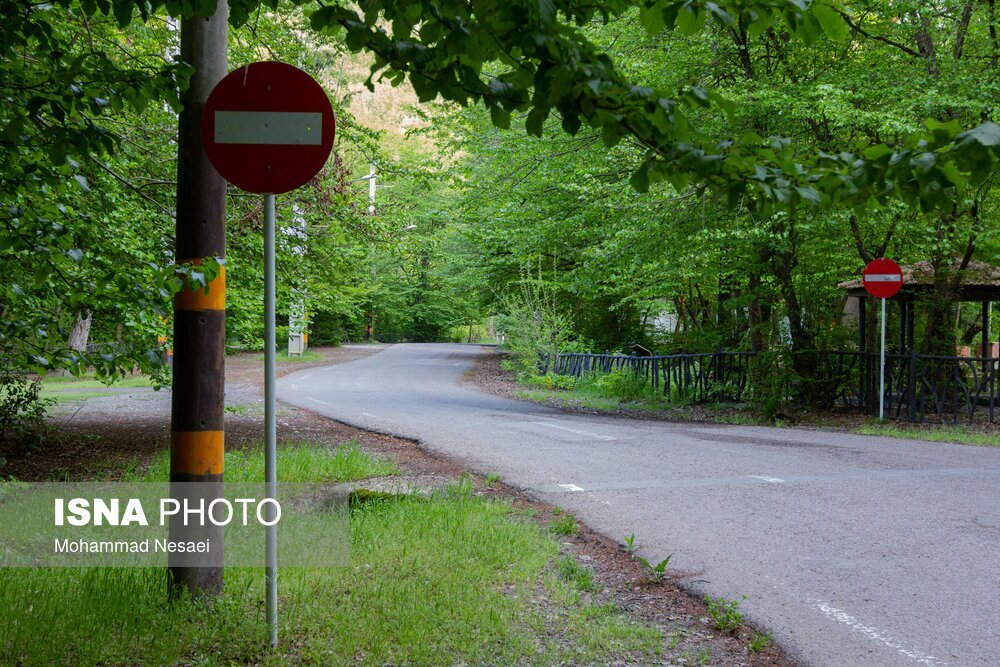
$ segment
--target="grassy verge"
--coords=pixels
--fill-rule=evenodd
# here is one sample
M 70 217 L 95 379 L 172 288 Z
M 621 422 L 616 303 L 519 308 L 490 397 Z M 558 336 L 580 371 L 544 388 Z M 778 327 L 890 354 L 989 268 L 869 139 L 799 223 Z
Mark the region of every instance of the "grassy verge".
M 51 399 L 58 403 L 63 403 L 73 401 L 80 401 L 90 398 L 112 396 L 117 393 L 110 388 L 122 388 L 153 387 L 150 378 L 138 375 L 125 377 L 109 385 L 90 374 L 78 377 L 70 376 L 45 376 L 41 381 L 40 397 L 44 399 Z
M 614 372 L 596 377 L 536 376 L 520 380 L 515 395 L 520 398 L 559 407 L 614 413 L 649 413 L 671 420 L 688 420 L 735 425 L 754 425 L 783 426 L 791 424 L 841 431 L 847 430 L 859 434 L 983 446 L 1000 446 L 1000 434 L 988 432 L 989 427 L 974 427 L 941 425 L 912 426 L 880 424 L 874 421 L 858 425 L 858 421 L 869 421 L 868 417 L 857 415 L 853 417 L 835 416 L 828 412 L 794 411 L 786 418 L 767 421 L 749 405 L 720 402 L 693 404 L 689 399 L 674 392 L 670 397 L 646 384 L 644 380 L 629 373 Z
M 303 354 L 291 356 L 287 354 L 287 350 L 279 350 L 276 355 L 276 363 L 289 363 L 318 361 L 324 359 L 323 355 L 308 348 Z M 264 361 L 264 355 L 260 354 L 255 357 L 255 361 Z
M 992 447 L 1000 447 L 1000 434 L 976 432 L 962 426 L 937 426 L 928 428 L 906 427 L 900 427 L 885 425 L 867 425 L 854 429 L 854 432 L 866 435 L 874 435 L 906 439 L 910 439 Z
M 660 629 L 634 622 L 613 605 L 594 603 L 592 580 L 578 563 L 560 562 L 558 541 L 506 501 L 478 496 L 469 480 L 460 480 L 430 497 L 404 496 L 359 503 L 350 512 L 351 555 L 348 567 L 318 570 L 285 568 L 281 580 L 281 643 L 274 652 L 267 651 L 262 603 L 264 582 L 260 568 L 230 568 L 226 573 L 226 595 L 208 607 L 186 599 L 167 605 L 165 573 L 157 569 L 41 569 L 0 571 L 0 605 L 5 611 L 5 623 L 0 624 L 0 664 L 48 665 L 147 664 L 417 664 L 530 664 L 630 662 L 654 662 L 663 644 Z M 279 448 L 279 470 L 288 481 L 342 481 L 396 473 L 395 465 L 350 445 L 335 450 L 304 443 Z M 227 454 L 227 480 L 261 479 L 260 451 Z M 131 479 L 162 479 L 166 472 L 165 460 L 155 460 L 148 470 L 133 470 Z
M 514 394 L 520 398 L 559 407 L 591 410 L 599 412 L 618 413 L 625 412 L 653 414 L 673 420 L 695 420 L 729 424 L 749 425 L 763 423 L 748 407 L 722 403 L 706 403 L 695 406 L 689 398 L 681 395 L 675 390 L 668 396 L 662 390 L 654 389 L 641 378 L 626 372 L 614 372 L 608 374 L 578 378 L 550 375 L 529 377 L 519 382 L 520 388 Z

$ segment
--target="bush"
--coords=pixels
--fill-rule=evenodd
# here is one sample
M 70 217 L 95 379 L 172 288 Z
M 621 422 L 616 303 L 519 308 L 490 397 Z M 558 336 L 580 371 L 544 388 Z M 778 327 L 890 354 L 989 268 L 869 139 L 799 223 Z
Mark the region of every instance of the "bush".
M 22 375 L 5 372 L 0 374 L 0 442 L 14 442 L 22 445 L 31 446 L 37 445 L 46 432 L 46 409 L 55 401 L 40 397 L 41 382 Z
M 570 319 L 558 306 L 553 287 L 544 281 L 527 278 L 521 281 L 519 290 L 503 297 L 504 314 L 497 318 L 496 327 L 505 337 L 503 347 L 510 352 L 515 374 L 522 381 L 538 374 L 539 354 L 552 356 L 566 349 L 572 330 Z
M 525 384 L 549 390 L 572 390 L 577 384 L 577 378 L 566 375 L 558 375 L 550 373 L 545 375 L 533 375 L 526 377 L 523 381 Z
M 577 387 L 607 398 L 615 398 L 629 401 L 640 400 L 655 397 L 655 392 L 644 376 L 627 369 L 617 369 L 609 373 L 588 375 L 581 378 L 577 383 Z

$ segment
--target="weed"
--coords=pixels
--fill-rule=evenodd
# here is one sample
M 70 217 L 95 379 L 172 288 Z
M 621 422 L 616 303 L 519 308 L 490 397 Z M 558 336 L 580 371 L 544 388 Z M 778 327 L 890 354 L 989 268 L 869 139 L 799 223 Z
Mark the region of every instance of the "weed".
M 674 554 L 667 555 L 667 557 L 655 565 L 650 562 L 641 556 L 634 554 L 635 556 L 648 572 L 651 583 L 659 583 L 665 575 L 667 567 Z
M 771 634 L 768 633 L 764 633 L 754 630 L 749 642 L 748 649 L 751 653 L 755 653 L 764 650 L 771 642 L 773 638 Z
M 500 475 L 496 473 L 490 473 L 485 477 L 485 482 L 488 487 L 492 487 L 498 484 L 502 479 Z
M 226 413 L 237 415 L 244 415 L 248 414 L 250 406 L 245 404 L 237 404 L 235 405 L 226 405 L 224 409 Z
M 567 555 L 557 562 L 557 566 L 560 576 L 579 590 L 584 591 L 593 592 L 598 589 L 597 585 L 594 580 L 593 572 L 581 565 L 575 557 L 571 555 Z
M 552 521 L 549 527 L 550 531 L 554 534 L 564 536 L 568 536 L 576 534 L 579 530 L 579 526 L 574 515 L 570 513 L 565 513 L 558 518 Z
M 730 633 L 734 633 L 742 627 L 744 622 L 744 617 L 739 608 L 743 601 L 746 600 L 746 596 L 742 596 L 741 600 L 729 600 L 723 597 L 715 598 L 706 595 L 705 599 L 707 606 L 708 613 L 714 622 L 716 629 L 723 632 Z
M 627 536 L 624 537 L 625 549 L 630 554 L 634 554 L 635 550 L 635 536 L 634 531 Z

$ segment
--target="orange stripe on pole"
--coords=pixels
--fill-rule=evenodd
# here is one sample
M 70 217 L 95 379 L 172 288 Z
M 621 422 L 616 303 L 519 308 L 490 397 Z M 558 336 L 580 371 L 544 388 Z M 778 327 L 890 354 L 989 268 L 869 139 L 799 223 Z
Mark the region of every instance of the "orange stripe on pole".
M 224 431 L 213 431 L 175 432 L 171 434 L 172 439 L 171 458 L 171 472 L 180 473 L 195 475 L 222 474 L 224 467 Z
M 226 292 L 225 271 L 225 266 L 220 266 L 218 275 L 208 283 L 208 292 L 203 288 L 192 290 L 186 286 L 175 295 L 174 305 L 176 310 L 200 311 L 205 310 L 225 310 L 225 296 Z

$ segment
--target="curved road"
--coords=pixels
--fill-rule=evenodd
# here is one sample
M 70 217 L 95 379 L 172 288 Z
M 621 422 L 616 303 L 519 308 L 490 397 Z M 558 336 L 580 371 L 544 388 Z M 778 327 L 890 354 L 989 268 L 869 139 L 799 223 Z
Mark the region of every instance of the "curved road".
M 398 345 L 358 361 L 293 373 L 279 380 L 279 398 L 361 428 L 416 439 L 426 448 L 447 455 L 482 473 L 494 472 L 542 500 L 568 508 L 593 528 L 617 540 L 634 531 L 643 554 L 653 560 L 674 553 L 672 564 L 694 591 L 730 598 L 748 597 L 743 606 L 752 620 L 769 628 L 791 655 L 808 665 L 998 665 L 1000 659 L 1000 450 L 805 430 L 656 422 L 573 414 L 478 392 L 459 384 L 484 349 L 474 345 Z

